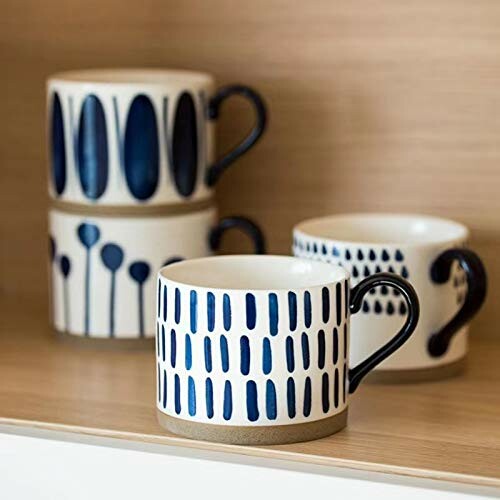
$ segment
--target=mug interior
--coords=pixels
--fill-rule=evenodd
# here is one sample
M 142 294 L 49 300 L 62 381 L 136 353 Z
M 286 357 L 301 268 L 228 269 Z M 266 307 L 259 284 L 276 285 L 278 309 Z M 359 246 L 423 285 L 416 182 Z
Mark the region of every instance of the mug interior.
M 285 256 L 252 255 L 218 256 L 187 260 L 164 267 L 160 271 L 160 275 L 172 282 L 196 287 L 213 289 L 250 290 L 285 290 L 307 288 L 331 284 L 347 278 L 349 274 L 341 267 L 321 262 Z
M 128 69 L 93 69 L 63 72 L 52 76 L 50 79 L 67 82 L 92 83 L 117 84 L 151 84 L 194 83 L 212 82 L 213 78 L 207 73 L 183 70 L 177 70 L 146 68 L 132 68 Z
M 398 214 L 384 214 L 343 214 L 306 220 L 296 226 L 295 230 L 309 236 L 349 243 L 361 243 L 373 245 L 382 244 L 413 245 L 435 243 L 466 239 L 468 235 L 468 231 L 466 227 L 454 221 L 429 216 Z

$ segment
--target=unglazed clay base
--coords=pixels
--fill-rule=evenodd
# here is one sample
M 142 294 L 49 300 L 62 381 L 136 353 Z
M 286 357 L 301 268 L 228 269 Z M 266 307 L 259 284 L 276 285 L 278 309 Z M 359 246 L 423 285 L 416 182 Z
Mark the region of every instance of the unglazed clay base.
M 430 368 L 403 370 L 376 370 L 367 375 L 364 381 L 371 383 L 401 384 L 406 383 L 414 383 L 436 381 L 459 375 L 465 370 L 466 364 L 465 357 L 451 363 Z
M 75 346 L 85 348 L 110 350 L 108 349 L 125 350 L 154 350 L 154 338 L 128 338 L 91 337 L 76 335 L 54 329 L 57 338 L 62 342 Z
M 296 424 L 268 426 L 238 426 L 207 424 L 194 422 L 169 416 L 157 409 L 157 417 L 160 425 L 169 431 L 192 439 L 217 442 L 228 444 L 249 445 L 261 445 L 284 444 L 307 441 L 323 438 L 339 431 L 346 426 L 348 412 L 347 408 L 340 413 L 318 421 Z

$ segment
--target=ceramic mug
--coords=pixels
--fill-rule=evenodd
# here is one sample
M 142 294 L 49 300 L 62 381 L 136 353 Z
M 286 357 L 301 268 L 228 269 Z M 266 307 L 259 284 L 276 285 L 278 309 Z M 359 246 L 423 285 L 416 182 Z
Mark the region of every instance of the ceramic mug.
M 48 80 L 47 91 L 49 145 L 51 170 L 49 192 L 60 208 L 66 203 L 102 206 L 159 206 L 190 202 L 195 204 L 196 209 L 206 208 L 214 186 L 224 171 L 240 156 L 250 149 L 262 135 L 266 124 L 266 108 L 261 98 L 254 90 L 242 85 L 229 85 L 216 90 L 214 79 L 210 74 L 187 71 L 155 69 L 130 69 L 114 70 L 101 69 L 68 72 L 55 75 Z M 226 98 L 238 94 L 249 100 L 255 110 L 256 122 L 250 133 L 232 150 L 217 160 L 214 156 L 215 146 L 214 123 Z
M 351 289 L 348 272 L 340 266 L 283 256 L 224 256 L 198 259 L 177 263 L 159 270 L 157 291 L 157 413 L 160 424 L 172 432 L 197 439 L 239 444 L 274 444 L 316 439 L 333 433 L 346 426 L 348 399 L 364 376 L 395 351 L 409 338 L 416 326 L 419 314 L 418 299 L 411 285 L 399 276 L 381 273 L 367 278 Z M 379 284 L 398 290 L 407 307 L 406 321 L 387 342 L 383 342 L 360 364 L 349 369 L 349 329 L 350 315 L 358 312 L 367 293 Z
M 409 280 L 417 291 L 421 304 L 421 317 L 415 334 L 395 355 L 381 363 L 370 376 L 371 380 L 401 382 L 437 379 L 460 372 L 467 350 L 467 337 L 468 323 L 481 307 L 486 295 L 486 273 L 479 257 L 465 246 L 469 233 L 466 227 L 456 222 L 429 216 L 388 214 L 342 214 L 303 221 L 295 227 L 293 233 L 293 253 L 297 256 L 343 265 L 349 271 L 354 282 L 381 271 L 396 273 Z M 381 287 L 365 298 L 361 313 L 352 320 L 351 362 L 358 362 L 377 345 L 387 339 L 387 332 L 399 325 L 406 314 L 406 305 L 397 292 Z
M 251 238 L 257 253 L 264 253 L 264 238 L 258 227 L 248 219 L 241 217 L 228 217 L 217 221 L 216 210 L 212 208 L 203 211 L 175 216 L 153 217 L 90 217 L 62 212 L 55 209 L 49 211 L 51 300 L 53 327 L 62 335 L 86 338 L 105 339 L 113 339 L 113 346 L 121 339 L 132 339 L 137 345 L 137 339 L 150 339 L 154 337 L 155 327 L 155 274 L 162 266 L 184 259 L 209 255 L 219 247 L 224 232 L 232 228 L 239 228 Z

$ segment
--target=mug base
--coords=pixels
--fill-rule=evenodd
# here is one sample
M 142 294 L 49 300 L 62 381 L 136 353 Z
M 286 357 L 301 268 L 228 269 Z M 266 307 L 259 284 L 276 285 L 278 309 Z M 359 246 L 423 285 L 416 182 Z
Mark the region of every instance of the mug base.
M 375 370 L 366 376 L 364 380 L 369 383 L 382 384 L 405 384 L 436 381 L 452 377 L 462 374 L 466 366 L 466 358 L 465 357 L 448 364 L 427 368 L 400 370 Z
M 137 350 L 151 350 L 154 346 L 154 337 L 142 338 L 117 338 L 101 337 L 103 338 L 77 335 L 64 331 L 53 329 L 56 337 L 61 342 L 73 346 L 85 348 L 98 349 Z
M 157 418 L 160 425 L 167 430 L 178 435 L 192 439 L 238 445 L 265 445 L 286 444 L 313 440 L 322 438 L 338 432 L 346 426 L 348 412 L 347 408 L 340 413 L 318 421 L 284 425 L 256 426 L 238 426 L 200 423 L 185 420 L 167 415 L 157 409 Z

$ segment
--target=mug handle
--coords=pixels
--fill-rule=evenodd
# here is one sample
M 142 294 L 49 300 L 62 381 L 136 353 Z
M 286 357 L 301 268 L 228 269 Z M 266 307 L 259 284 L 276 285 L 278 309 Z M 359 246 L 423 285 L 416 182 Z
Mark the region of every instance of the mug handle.
M 219 249 L 223 234 L 228 230 L 235 228 L 239 229 L 249 236 L 254 245 L 254 254 L 264 254 L 266 251 L 266 246 L 264 234 L 258 225 L 250 219 L 242 216 L 232 216 L 220 219 L 218 223 L 209 231 L 209 245 L 211 250 L 215 251 Z
M 249 134 L 234 148 L 227 153 L 208 168 L 206 175 L 206 184 L 211 187 L 216 184 L 222 174 L 235 160 L 246 152 L 256 143 L 263 133 L 266 127 L 267 119 L 266 107 L 263 100 L 259 94 L 249 87 L 242 85 L 230 85 L 220 88 L 217 92 L 210 100 L 208 106 L 208 118 L 214 120 L 218 118 L 221 105 L 224 100 L 233 95 L 241 95 L 250 101 L 255 109 L 256 117 L 256 122 Z
M 361 308 L 364 296 L 373 288 L 384 285 L 398 290 L 404 299 L 407 305 L 408 314 L 404 325 L 395 336 L 366 359 L 353 368 L 348 370 L 349 392 L 351 395 L 357 388 L 360 382 L 369 372 L 403 345 L 408 339 L 414 331 L 418 322 L 420 309 L 417 295 L 413 287 L 409 282 L 395 274 L 391 273 L 378 273 L 364 279 L 351 290 L 349 310 L 351 314 L 357 313 Z
M 471 250 L 460 248 L 456 248 L 443 251 L 432 264 L 430 272 L 432 281 L 437 284 L 445 284 L 449 279 L 453 262 L 457 260 L 465 272 L 467 281 L 467 291 L 464 303 L 460 309 L 452 319 L 443 327 L 439 331 L 432 334 L 429 339 L 427 347 L 429 354 L 433 357 L 439 357 L 445 354 L 454 335 L 475 316 L 483 304 L 486 297 L 487 289 L 487 278 L 486 271 L 482 262 L 478 255 Z

